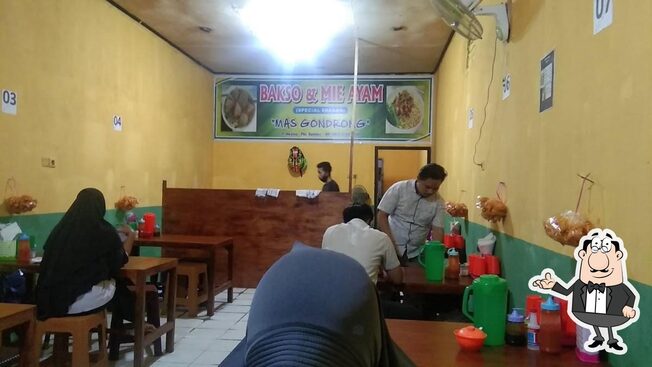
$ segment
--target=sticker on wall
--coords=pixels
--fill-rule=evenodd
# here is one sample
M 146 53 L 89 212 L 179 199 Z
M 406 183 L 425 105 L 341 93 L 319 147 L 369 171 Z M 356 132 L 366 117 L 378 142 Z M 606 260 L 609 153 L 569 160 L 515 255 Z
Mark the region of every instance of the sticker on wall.
M 114 131 L 122 131 L 122 119 L 120 116 L 116 115 L 114 115 L 113 118 L 113 127 Z
M 503 77 L 502 82 L 502 89 L 503 87 L 502 94 L 502 100 L 506 99 L 510 96 L 511 92 L 511 76 L 512 75 L 508 74 Z
M 288 159 L 288 168 L 292 176 L 303 176 L 308 166 L 307 160 L 304 155 L 300 148 L 294 146 L 290 149 L 290 153 Z
M 614 0 L 594 0 L 593 13 L 593 33 L 594 35 L 598 33 L 613 23 L 613 16 Z
M 467 121 L 467 125 L 469 129 L 472 129 L 474 125 L 474 109 L 472 108 L 471 107 L 468 111 Z
M 640 316 L 640 294 L 628 280 L 626 262 L 628 256 L 623 241 L 612 230 L 596 228 L 581 238 L 574 252 L 576 262 L 575 277 L 566 282 L 557 277 L 552 269 L 546 268 L 538 275 L 531 278 L 528 283 L 530 289 L 537 292 L 554 295 L 570 302 L 567 311 L 569 316 L 575 323 L 592 334 L 583 345 L 584 350 L 595 353 L 601 350 L 620 355 L 627 353 L 627 346 L 622 337 L 616 333 L 636 322 Z
M 540 61 L 540 107 L 539 111 L 542 112 L 552 107 L 553 106 L 554 72 L 554 49 Z
M 17 93 L 13 91 L 9 90 L 5 90 L 3 89 L 1 94 L 2 104 L 2 112 L 7 114 L 16 115 L 17 113 L 17 104 L 18 100 Z

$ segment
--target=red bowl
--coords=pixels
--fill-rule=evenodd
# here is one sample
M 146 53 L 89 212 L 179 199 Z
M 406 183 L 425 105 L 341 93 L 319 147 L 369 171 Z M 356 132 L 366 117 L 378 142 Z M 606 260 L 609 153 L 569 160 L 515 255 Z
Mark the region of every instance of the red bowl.
M 472 326 L 467 326 L 467 327 L 455 330 L 454 334 L 459 345 L 462 350 L 467 351 L 479 351 L 482 347 L 486 338 L 486 334 L 483 331 Z

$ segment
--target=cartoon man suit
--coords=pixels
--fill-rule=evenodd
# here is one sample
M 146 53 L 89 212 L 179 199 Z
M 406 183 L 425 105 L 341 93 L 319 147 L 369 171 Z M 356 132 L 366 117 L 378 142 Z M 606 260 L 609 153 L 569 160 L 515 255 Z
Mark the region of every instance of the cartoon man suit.
M 551 269 L 544 269 L 540 276 L 536 276 L 530 279 L 530 289 L 544 293 L 552 293 L 563 298 L 570 298 L 569 315 L 577 324 L 592 330 L 593 341 L 586 342 L 585 348 L 590 351 L 606 350 L 616 354 L 626 354 L 627 346 L 615 332 L 638 320 L 639 315 L 638 302 L 640 297 L 637 291 L 627 280 L 626 263 L 627 254 L 622 240 L 611 230 L 595 228 L 583 237 L 573 253 L 577 261 L 575 278 L 571 279 L 570 286 L 557 278 Z M 605 340 L 600 330 L 601 327 L 608 330 L 607 346 L 603 345 Z

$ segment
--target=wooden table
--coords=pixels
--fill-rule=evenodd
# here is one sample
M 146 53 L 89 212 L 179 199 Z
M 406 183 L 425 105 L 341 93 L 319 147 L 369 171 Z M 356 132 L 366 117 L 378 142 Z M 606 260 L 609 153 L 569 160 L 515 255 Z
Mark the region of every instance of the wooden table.
M 226 289 L 227 291 L 227 300 L 229 303 L 233 302 L 233 241 L 230 237 L 214 236 L 203 236 L 163 234 L 159 237 L 143 238 L 136 239 L 134 246 L 155 246 L 163 248 L 180 249 L 196 249 L 208 251 L 209 256 L 206 260 L 209 286 L 208 288 L 207 315 L 212 316 L 214 313 L 214 299 L 216 294 Z M 218 249 L 223 249 L 227 251 L 228 256 L 227 275 L 227 279 L 223 284 L 216 285 L 215 268 Z
M 21 341 L 20 354 L 20 367 L 32 366 L 34 363 L 30 360 L 31 353 L 34 324 L 36 317 L 36 309 L 35 305 L 16 304 L 0 303 L 0 332 L 15 327 L 20 326 L 20 337 Z
M 554 355 L 536 351 L 531 351 L 524 347 L 505 346 L 497 347 L 485 347 L 479 352 L 461 352 L 453 333 L 454 330 L 468 325 L 463 323 L 403 320 L 386 320 L 390 335 L 393 340 L 411 359 L 418 366 L 506 366 L 588 366 L 576 359 L 574 348 L 564 348 L 562 353 Z M 597 366 L 608 366 L 607 362 Z
M 467 276 L 463 276 L 458 279 L 454 280 L 444 278 L 442 281 L 427 281 L 424 270 L 421 266 L 411 266 L 407 267 L 403 267 L 403 284 L 394 286 L 407 293 L 422 294 L 439 294 L 462 295 L 466 287 L 472 283 L 473 279 Z M 391 286 L 386 279 L 379 279 L 378 284 L 380 288 Z
M 145 316 L 145 291 L 146 279 L 151 276 L 163 272 L 167 272 L 170 279 L 169 288 L 172 294 L 176 294 L 176 268 L 179 260 L 172 258 L 157 258 L 130 256 L 128 263 L 124 265 L 120 271 L 120 276 L 130 279 L 134 283 L 136 300 L 135 304 L 134 337 L 134 366 L 139 367 L 143 365 L 145 348 L 166 333 L 166 352 L 170 353 L 174 352 L 175 310 L 176 297 L 168 297 L 166 323 L 147 335 L 144 334 Z M 39 272 L 40 264 L 24 263 L 13 261 L 0 263 L 0 272 L 12 272 L 20 269 L 24 272 L 34 274 Z

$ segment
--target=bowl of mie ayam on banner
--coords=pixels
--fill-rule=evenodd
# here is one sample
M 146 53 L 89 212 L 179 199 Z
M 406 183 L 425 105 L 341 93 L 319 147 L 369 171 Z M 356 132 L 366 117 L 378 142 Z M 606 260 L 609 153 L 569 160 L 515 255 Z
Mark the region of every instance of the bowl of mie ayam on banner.
M 255 86 L 229 86 L 222 91 L 222 118 L 226 125 L 234 132 L 256 132 L 256 109 Z
M 412 134 L 419 130 L 423 122 L 424 116 L 424 109 L 423 92 L 414 86 L 387 86 L 386 107 L 387 112 L 386 129 L 386 133 L 393 134 Z

